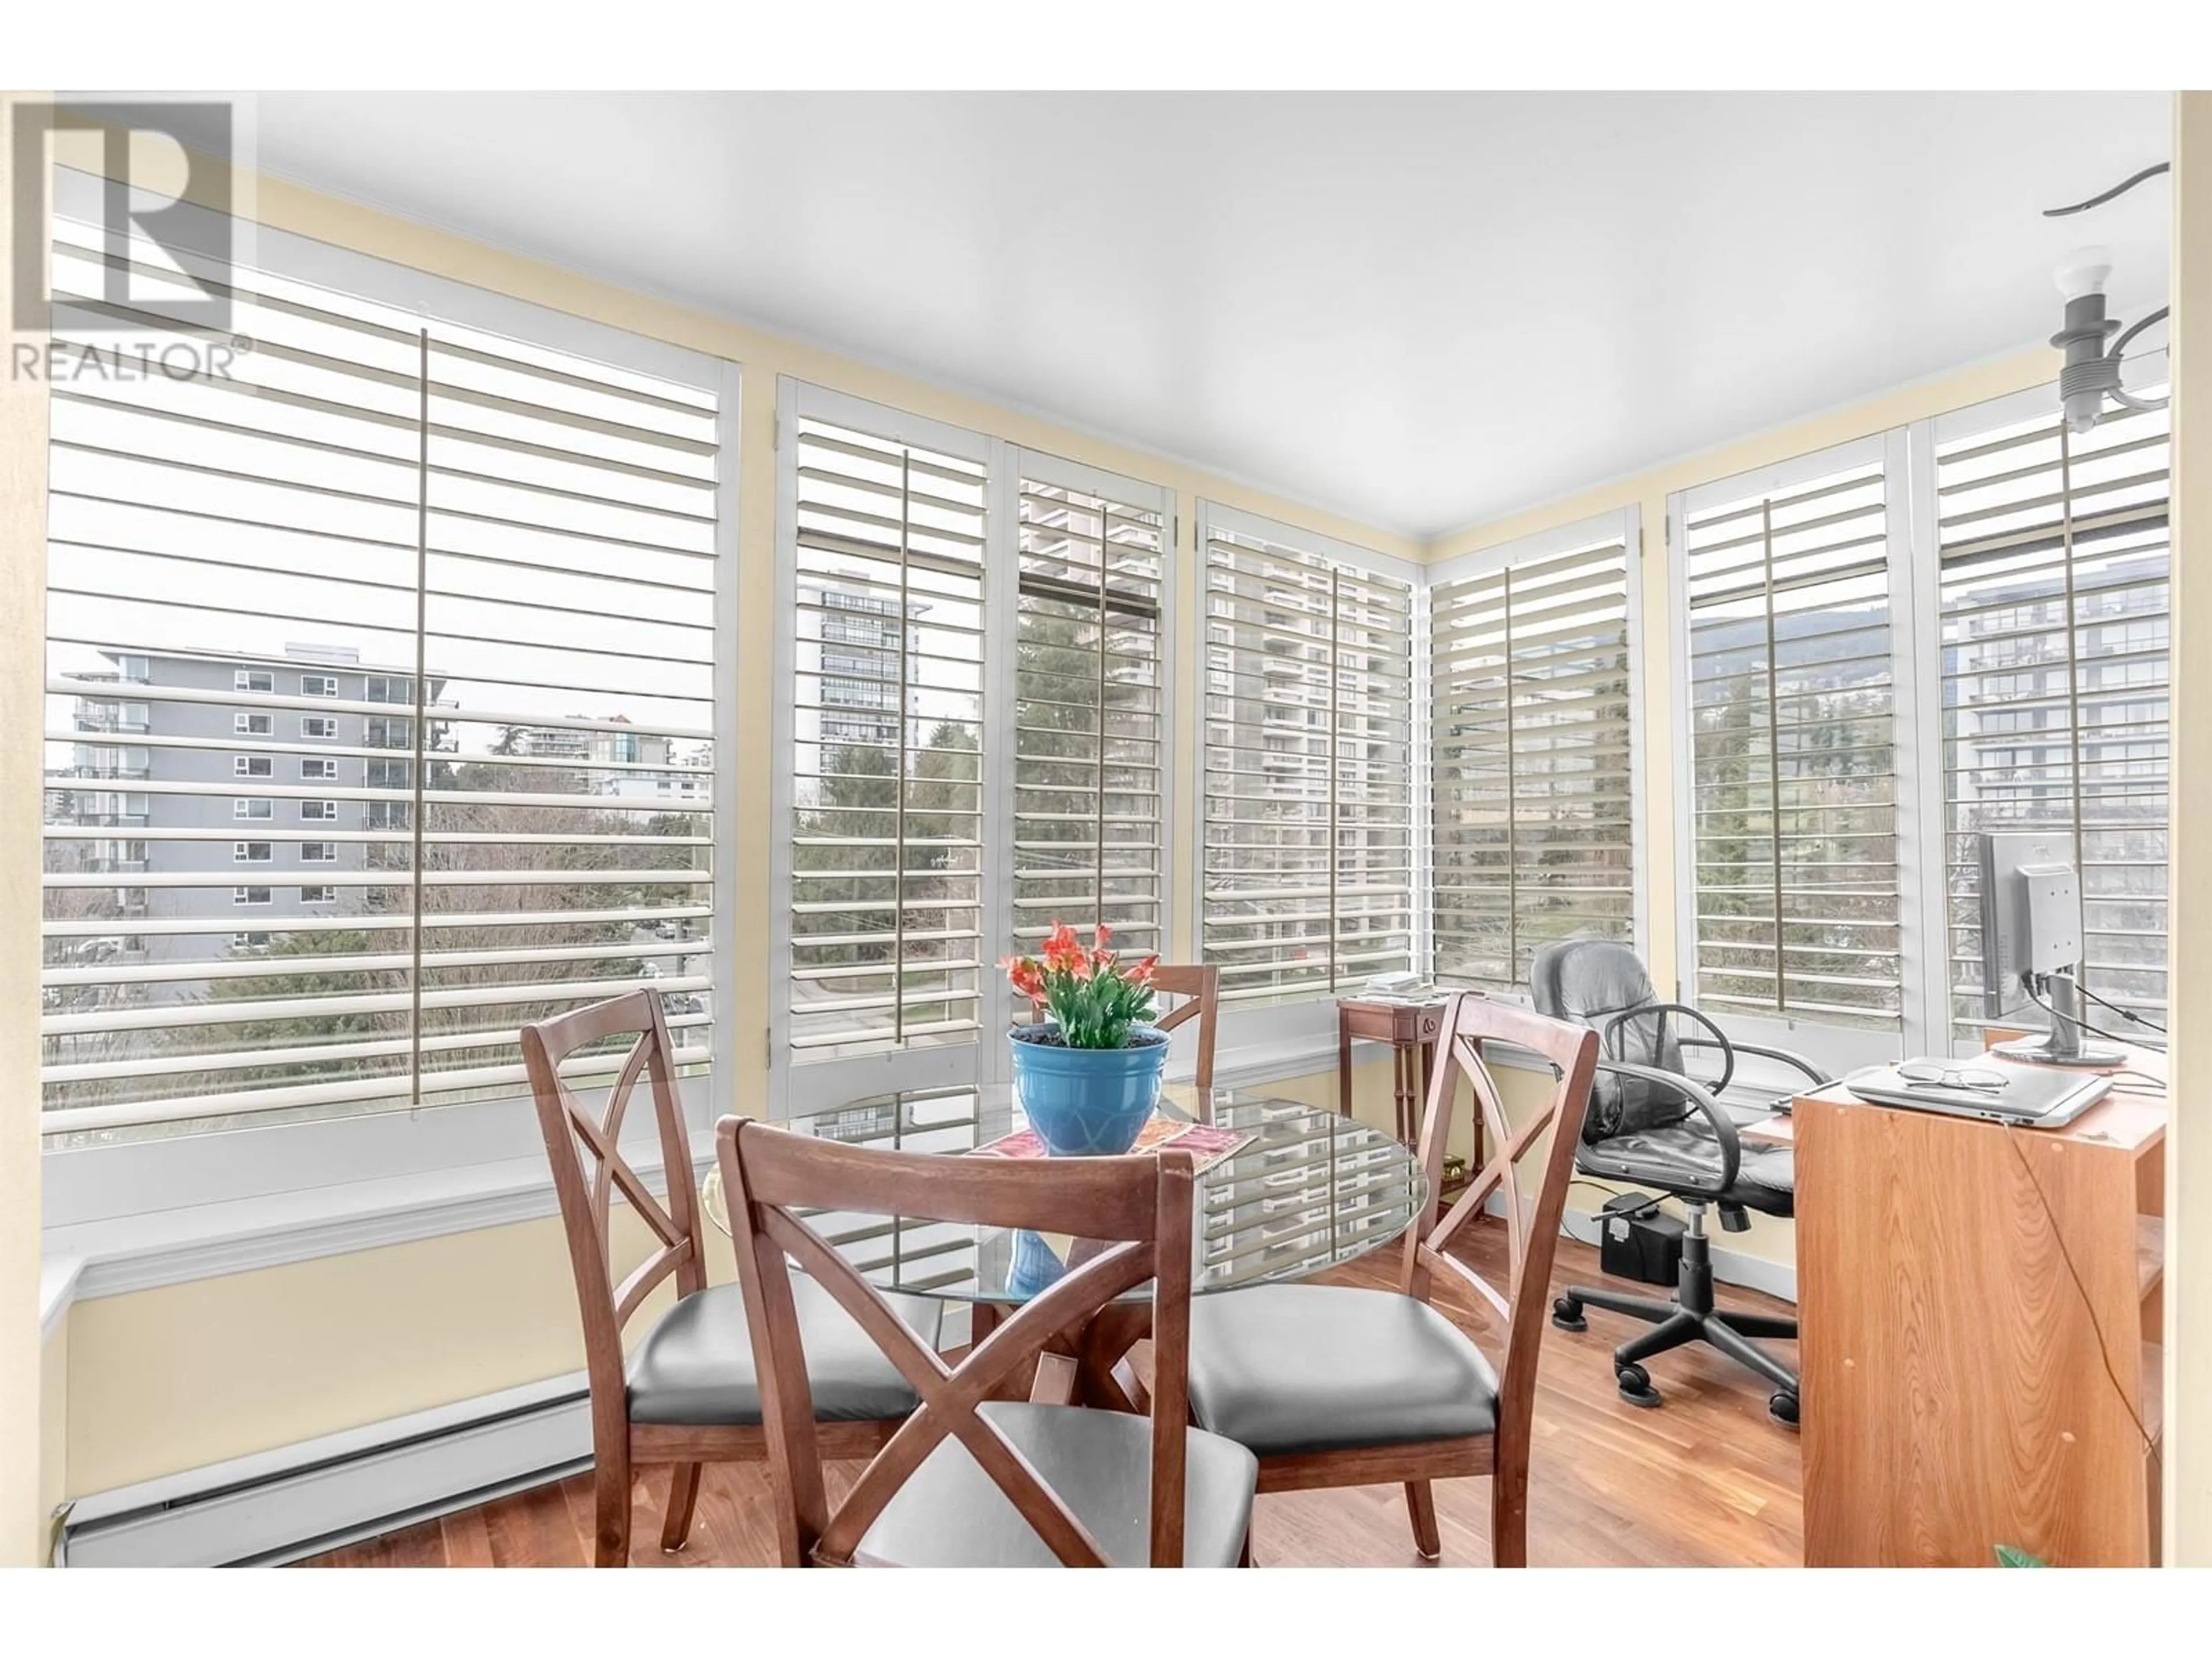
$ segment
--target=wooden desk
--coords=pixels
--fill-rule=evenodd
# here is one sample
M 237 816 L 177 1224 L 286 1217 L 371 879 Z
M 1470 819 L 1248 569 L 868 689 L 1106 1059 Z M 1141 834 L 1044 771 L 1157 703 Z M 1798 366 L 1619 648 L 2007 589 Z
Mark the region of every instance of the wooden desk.
M 2014 1544 L 2057 1565 L 2146 1565 L 2157 1562 L 2165 1095 L 2116 1091 L 2065 1128 L 2044 1132 L 1866 1103 L 1833 1087 L 1797 1099 L 1786 1133 L 1795 1139 L 1807 1565 L 1991 1565 L 1996 1545 Z M 2136 1050 L 2130 1066 L 2163 1079 L 2164 1056 Z
M 1352 1115 L 1352 1045 L 1357 1039 L 1385 1043 L 1392 1048 L 1395 1121 L 1397 1138 L 1410 1145 L 1418 1138 L 1427 1082 L 1447 1004 L 1443 1000 L 1420 1005 L 1345 998 L 1338 1002 L 1340 1112 L 1346 1116 Z

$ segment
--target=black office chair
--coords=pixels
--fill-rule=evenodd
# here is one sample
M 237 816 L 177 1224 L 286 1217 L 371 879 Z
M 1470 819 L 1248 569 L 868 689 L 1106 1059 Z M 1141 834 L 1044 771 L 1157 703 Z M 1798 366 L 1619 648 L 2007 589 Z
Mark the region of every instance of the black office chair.
M 1553 1323 L 1571 1332 L 1586 1330 L 1585 1304 L 1626 1314 L 1655 1327 L 1615 1348 L 1613 1360 L 1620 1392 L 1631 1403 L 1656 1408 L 1662 1399 L 1642 1361 L 1693 1341 L 1705 1341 L 1776 1385 L 1769 1412 L 1780 1422 L 1795 1425 L 1799 1416 L 1798 1376 L 1750 1339 L 1796 1337 L 1795 1318 L 1717 1310 L 1705 1214 L 1707 1205 L 1717 1205 L 1724 1231 L 1746 1231 L 1748 1210 L 1789 1217 L 1794 1206 L 1794 1163 L 1789 1146 L 1741 1141 L 1741 1123 L 1771 1114 L 1787 1095 L 1733 1109 L 1717 1098 L 1735 1084 L 1737 1056 L 1756 1055 L 1796 1068 L 1814 1085 L 1827 1081 L 1809 1061 L 1788 1051 L 1734 1042 L 1695 1008 L 1660 1000 L 1635 951 L 1611 940 L 1573 939 L 1547 946 L 1531 963 L 1531 992 L 1539 1012 L 1592 1027 L 1601 1034 L 1601 1056 L 1584 1121 L 1576 1167 L 1589 1176 L 1657 1189 L 1682 1200 L 1688 1217 L 1677 1291 L 1670 1301 L 1573 1285 L 1554 1301 Z M 1685 1049 L 1711 1050 L 1718 1055 L 1718 1077 L 1695 1079 L 1683 1065 Z

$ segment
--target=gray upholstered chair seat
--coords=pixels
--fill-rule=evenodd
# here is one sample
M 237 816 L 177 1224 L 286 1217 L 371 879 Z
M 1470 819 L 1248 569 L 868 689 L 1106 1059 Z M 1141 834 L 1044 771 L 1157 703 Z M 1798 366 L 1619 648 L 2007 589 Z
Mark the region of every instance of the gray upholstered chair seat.
M 732 1284 L 714 1286 L 678 1301 L 643 1340 L 628 1364 L 629 1416 L 635 1423 L 694 1425 L 758 1424 L 762 1421 L 762 1402 L 741 1288 Z M 910 1414 L 918 1399 L 903 1377 L 828 1292 L 805 1274 L 793 1273 L 792 1284 L 816 1418 L 831 1421 L 890 1419 Z M 941 1304 L 923 1298 L 892 1295 L 887 1297 L 899 1316 L 933 1348 L 938 1342 Z
M 1086 1408 L 1000 1401 L 981 1405 L 977 1414 L 996 1425 L 1097 1541 L 1110 1565 L 1142 1567 L 1150 1564 L 1149 1513 L 1152 1424 L 1148 1418 Z M 963 1446 L 950 1436 L 933 1450 L 867 1530 L 854 1553 L 859 1565 L 923 1567 L 1057 1566 L 1058 1559 Z M 1190 1566 L 1234 1566 L 1246 1536 L 1257 1474 L 1256 1461 L 1247 1449 L 1219 1436 L 1193 1429 L 1187 1438 L 1184 1564 Z
M 1390 1291 L 1330 1285 L 1283 1285 L 1203 1296 L 1193 1303 L 1188 1374 L 1190 1406 L 1197 1422 L 1264 1456 L 1492 1434 L 1497 1427 L 1498 1376 L 1482 1353 L 1445 1316 L 1415 1298 Z

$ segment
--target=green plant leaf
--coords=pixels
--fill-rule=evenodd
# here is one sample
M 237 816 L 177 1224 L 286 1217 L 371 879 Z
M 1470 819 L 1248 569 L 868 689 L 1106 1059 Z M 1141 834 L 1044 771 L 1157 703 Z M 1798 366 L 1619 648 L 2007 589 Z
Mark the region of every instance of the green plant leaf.
M 2001 1567 L 2015 1568 L 2045 1568 L 2050 1565 L 2038 1556 L 2010 1545 L 1997 1545 L 1995 1551 L 1996 1561 Z

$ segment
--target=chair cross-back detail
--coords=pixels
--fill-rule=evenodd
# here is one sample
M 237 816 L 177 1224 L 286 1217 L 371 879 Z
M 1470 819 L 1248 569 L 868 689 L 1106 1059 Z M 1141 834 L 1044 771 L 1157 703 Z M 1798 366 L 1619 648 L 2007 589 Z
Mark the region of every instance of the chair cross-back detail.
M 1441 1548 L 1431 1482 L 1436 1478 L 1488 1474 L 1492 1478 L 1491 1542 L 1496 1565 L 1525 1565 L 1528 1465 L 1536 1366 L 1547 1316 L 1548 1285 L 1576 1145 L 1575 1126 L 1597 1060 L 1595 1033 L 1474 994 L 1459 994 L 1446 1007 L 1419 1148 L 1429 1189 L 1423 1214 L 1404 1240 L 1397 1291 L 1323 1285 L 1266 1286 L 1201 1298 L 1194 1324 L 1190 1391 L 1198 1421 L 1259 1453 L 1261 1492 L 1402 1482 L 1419 1552 L 1433 1559 Z M 1507 1043 L 1541 1056 L 1553 1068 L 1552 1085 L 1542 1104 L 1517 1124 L 1509 1116 L 1481 1054 L 1485 1042 Z M 1446 1209 L 1441 1197 L 1446 1151 L 1461 1079 L 1464 1077 L 1492 1152 L 1469 1186 Z M 1502 1200 L 1506 1236 L 1507 1280 L 1503 1290 L 1449 1249 L 1495 1195 Z M 1438 1276 L 1462 1285 L 1504 1335 L 1498 1364 L 1430 1302 Z M 1522 1174 L 1546 1135 L 1551 1137 L 1533 1186 Z
M 523 1028 L 520 1042 L 566 1235 L 581 1318 L 593 1434 L 598 1565 L 628 1564 L 633 1467 L 639 1462 L 676 1465 L 660 1540 L 663 1549 L 679 1549 L 689 1534 L 703 1462 L 762 1462 L 767 1451 L 737 1287 L 708 1287 L 699 1204 L 662 1006 L 655 995 L 641 990 Z M 668 1193 L 665 1202 L 653 1194 L 621 1150 L 622 1127 L 641 1082 L 649 1090 Z M 878 1420 L 842 1420 L 830 1428 L 842 1455 L 866 1455 L 884 1443 L 909 1402 L 881 1388 L 882 1378 L 861 1378 L 861 1399 L 883 1402 Z M 579 1097 L 562 1075 L 580 1051 L 622 1035 L 635 1038 L 599 1108 Z M 644 1222 L 653 1244 L 644 1261 L 616 1284 L 612 1206 L 617 1193 Z M 653 1291 L 673 1276 L 678 1301 L 626 1361 L 622 1332 Z
M 1204 1559 L 1224 1547 L 1233 1559 L 1249 1520 L 1252 1460 L 1239 1449 L 1188 1428 L 1185 1373 L 1190 1306 L 1194 1164 L 1186 1152 L 1019 1164 L 860 1148 L 726 1118 L 718 1141 L 756 1352 L 758 1356 L 786 1565 L 839 1566 L 891 1562 L 1016 1565 L 1036 1559 L 1036 1543 L 1062 1565 L 1185 1562 L 1187 1513 L 1202 1517 Z M 803 1218 L 827 1209 L 1072 1234 L 1107 1246 L 1000 1323 L 957 1366 L 915 1339 L 887 1300 Z M 823 1489 L 823 1450 L 793 1298 L 787 1256 L 831 1296 L 907 1380 L 920 1401 L 833 1510 Z M 1152 1279 L 1156 1358 L 1151 1419 L 1073 1407 L 995 1401 L 992 1396 L 1027 1362 L 1048 1351 L 1066 1352 L 1091 1319 L 1116 1297 Z M 1056 1471 L 1145 1499 L 1088 1502 L 1058 1488 Z M 1206 1442 L 1195 1489 L 1189 1480 L 1192 1441 Z
M 1201 1099 L 1212 1087 L 1216 1035 L 1218 1014 L 1219 968 L 1216 965 L 1162 965 L 1155 969 L 1152 983 L 1155 991 L 1186 1000 L 1154 1021 L 1159 1030 L 1172 1031 L 1194 1018 L 1198 1022 L 1197 1048 L 1194 1084 Z

